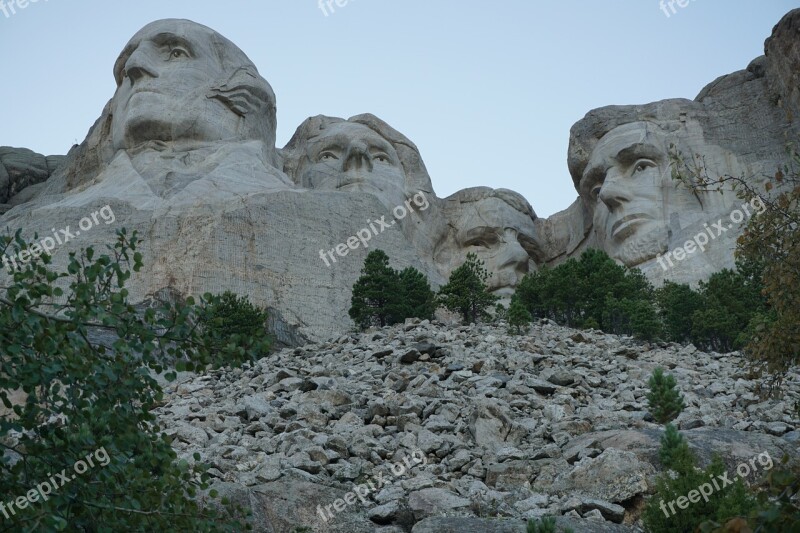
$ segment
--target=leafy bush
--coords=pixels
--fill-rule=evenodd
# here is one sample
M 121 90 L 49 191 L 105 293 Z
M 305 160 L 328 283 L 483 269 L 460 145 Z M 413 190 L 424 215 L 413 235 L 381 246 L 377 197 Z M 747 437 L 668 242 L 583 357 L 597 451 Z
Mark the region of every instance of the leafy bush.
M 207 465 L 178 461 L 167 436 L 161 432 L 151 411 L 163 402 L 163 391 L 152 374 L 165 371 L 165 361 L 177 361 L 181 369 L 199 370 L 224 364 L 241 364 L 259 355 L 257 339 L 245 339 L 245 348 L 235 342 L 224 342 L 224 334 L 207 335 L 196 325 L 216 300 L 207 295 L 198 305 L 189 297 L 185 303 L 163 304 L 139 314 L 128 302 L 127 280 L 143 265 L 135 233 L 129 237 L 123 228 L 109 254 L 96 257 L 92 247 L 71 256 L 66 272 L 51 271 L 49 255 L 36 258 L 15 274 L 0 294 L 0 399 L 8 411 L 0 416 L 0 494 L 4 503 L 27 495 L 33 501 L 34 488 L 92 454 L 102 462 L 68 481 L 24 509 L 18 507 L 2 523 L 5 530 L 22 531 L 192 531 L 241 530 L 243 526 L 234 516 L 242 511 L 223 505 L 222 511 L 200 507 L 196 498 L 208 485 Z M 17 232 L 14 242 L 16 250 L 28 247 Z M 26 398 L 12 405 L 10 393 L 16 391 Z M 3 254 L 12 241 L 6 236 L 0 245 Z M 166 379 L 175 379 L 175 371 L 168 371 Z
M 650 411 L 654 418 L 660 423 L 664 424 L 677 418 L 685 406 L 682 397 L 676 388 L 676 381 L 672 375 L 665 376 L 661 367 L 654 369 L 653 374 L 649 380 L 650 391 L 647 396 Z

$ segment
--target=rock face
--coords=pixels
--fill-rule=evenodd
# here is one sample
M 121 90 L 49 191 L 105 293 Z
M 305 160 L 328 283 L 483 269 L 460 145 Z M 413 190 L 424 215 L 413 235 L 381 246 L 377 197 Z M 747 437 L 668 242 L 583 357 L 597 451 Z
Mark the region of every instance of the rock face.
M 757 188 L 766 176 L 773 176 L 787 161 L 786 144 L 796 138 L 800 122 L 797 79 L 800 68 L 800 35 L 797 31 L 800 11 L 794 10 L 785 16 L 766 43 L 765 56 L 755 59 L 745 70 L 719 78 L 702 90 L 695 100 L 668 100 L 640 106 L 611 106 L 591 111 L 571 129 L 568 164 L 579 197 L 578 204 L 552 218 L 561 222 L 566 217 L 570 222 L 557 225 L 542 223 L 547 229 L 550 261 L 557 262 L 580 254 L 586 248 L 600 248 L 626 266 L 641 268 L 657 285 L 665 279 L 693 283 L 723 268 L 733 267 L 733 249 L 744 224 L 763 209 L 763 205 L 744 205 L 728 185 L 720 192 L 695 192 L 685 185 L 698 183 L 696 178 L 742 177 Z
M 349 330 L 350 292 L 368 252 L 377 247 L 389 252 L 394 268 L 416 267 L 438 288 L 471 251 L 484 261 L 491 276 L 489 284 L 496 295 L 507 298 L 521 278 L 539 265 L 559 263 L 590 248 L 601 248 L 625 266 L 638 267 L 657 285 L 666 279 L 694 283 L 733 263 L 735 241 L 743 225 L 764 206 L 743 203 L 729 191 L 719 194 L 693 192 L 685 186 L 695 173 L 712 178 L 722 175 L 753 177 L 754 184 L 785 160 L 785 144 L 800 133 L 800 99 L 797 80 L 800 64 L 797 9 L 778 23 L 761 56 L 745 70 L 715 80 L 693 100 L 668 100 L 641 106 L 612 106 L 591 111 L 571 130 L 568 163 L 579 198 L 572 206 L 546 220 L 538 218 L 528 202 L 513 191 L 480 187 L 463 190 L 443 200 L 437 197 L 417 146 L 379 118 L 366 113 L 347 119 L 317 116 L 305 120 L 283 151 L 275 147 L 276 95 L 243 51 L 213 30 L 186 20 L 159 20 L 138 31 L 121 53 L 114 68 L 117 89 L 83 143 L 62 160 L 19 149 L 0 148 L 0 227 L 23 228 L 27 238 L 66 228 L 76 236 L 52 250 L 55 266 L 65 266 L 69 252 L 91 245 L 103 250 L 121 226 L 140 233 L 146 269 L 130 283 L 131 300 L 137 304 L 166 291 L 181 296 L 232 290 L 271 310 L 272 328 L 280 342 L 292 344 L 335 337 Z
M 23 148 L 0 147 L 0 215 L 16 204 L 22 203 L 33 197 L 36 191 L 41 188 L 41 184 L 46 181 L 65 160 L 65 156 L 45 156 Z
M 702 353 L 690 346 L 637 344 L 634 340 L 593 332 L 578 332 L 542 321 L 522 336 L 508 336 L 504 324 L 454 327 L 410 320 L 406 325 L 344 336 L 335 341 L 280 351 L 246 369 L 218 371 L 171 385 L 157 416 L 180 456 L 190 461 L 195 451 L 209 464 L 224 493 L 255 506 L 256 531 L 288 531 L 303 525 L 321 531 L 524 531 L 525 520 L 551 514 L 576 531 L 636 531 L 643 497 L 653 491 L 654 476 L 662 469 L 657 453 L 663 429 L 647 415 L 647 381 L 656 366 L 667 367 L 675 377 L 688 407 L 675 422 L 704 466 L 718 452 L 733 476 L 738 465 L 756 460 L 747 480 L 759 478 L 785 454 L 800 461 L 797 433 L 800 422 L 792 404 L 800 399 L 800 374 L 789 374 L 784 399 L 761 401 L 755 393 L 757 382 L 746 379 L 739 354 Z M 413 350 L 426 356 L 409 361 L 399 357 Z

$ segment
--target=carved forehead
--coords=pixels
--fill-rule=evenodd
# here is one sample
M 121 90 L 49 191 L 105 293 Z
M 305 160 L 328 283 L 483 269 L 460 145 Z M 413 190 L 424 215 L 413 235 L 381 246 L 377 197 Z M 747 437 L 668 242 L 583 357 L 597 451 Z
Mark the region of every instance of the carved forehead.
M 344 146 L 355 140 L 363 141 L 370 145 L 394 152 L 394 148 L 389 142 L 376 132 L 364 125 L 348 122 L 337 122 L 328 125 L 316 135 L 309 139 L 309 144 L 314 148 L 319 149 L 323 145 L 332 141 L 336 142 Z
M 648 156 L 665 155 L 666 146 L 663 135 L 659 134 L 656 126 L 648 122 L 634 122 L 617 127 L 610 131 L 600 139 L 592 152 L 585 171 L 584 176 L 601 167 L 609 166 L 616 162 L 617 158 L 634 148 Z
M 120 83 L 125 63 L 132 53 L 145 41 L 151 41 L 158 45 L 168 43 L 172 41 L 188 46 L 195 57 L 204 57 L 212 59 L 221 70 L 228 72 L 244 67 L 252 69 L 257 72 L 255 65 L 251 62 L 244 52 L 233 43 L 212 29 L 189 20 L 181 19 L 164 19 L 150 23 L 137 32 L 126 45 L 115 63 L 114 72 L 115 79 Z

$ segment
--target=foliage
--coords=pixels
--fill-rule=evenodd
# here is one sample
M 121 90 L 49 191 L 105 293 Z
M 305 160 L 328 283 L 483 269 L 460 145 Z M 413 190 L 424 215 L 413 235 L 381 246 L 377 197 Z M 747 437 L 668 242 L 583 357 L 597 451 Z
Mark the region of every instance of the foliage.
M 53 477 L 56 472 L 71 472 L 76 462 L 92 454 L 102 462 L 52 491 L 46 501 L 42 499 L 0 521 L 3 530 L 24 531 L 189 531 L 240 530 L 244 526 L 231 516 L 239 511 L 226 504 L 219 510 L 201 507 L 195 498 L 208 487 L 208 474 L 196 455 L 194 465 L 178 459 L 167 436 L 160 431 L 152 410 L 163 402 L 163 391 L 152 374 L 165 372 L 164 361 L 174 361 L 178 370 L 200 370 L 225 364 L 241 364 L 261 354 L 258 341 L 235 335 L 226 340 L 222 331 L 208 336 L 196 324 L 221 302 L 207 294 L 197 305 L 191 297 L 184 303 L 164 303 L 138 314 L 128 301 L 127 280 L 143 266 L 135 232 L 129 237 L 123 228 L 109 253 L 96 258 L 93 247 L 71 255 L 66 272 L 50 270 L 50 256 L 35 258 L 14 275 L 0 294 L 0 399 L 8 411 L 0 415 L 0 446 L 4 451 L 0 465 L 0 492 L 3 503 L 30 494 L 31 489 Z M 9 396 L 15 389 L 26 397 L 24 402 L 12 404 Z M 17 232 L 13 242 L 16 251 L 28 247 Z M 5 252 L 12 240 L 4 236 L 0 252 Z M 175 379 L 175 371 L 166 372 L 167 380 Z
M 670 341 L 681 342 L 689 342 L 693 340 L 692 334 L 694 313 L 703 309 L 704 305 L 701 295 L 686 284 L 679 284 L 667 281 L 663 286 L 655 291 L 656 301 L 660 318 L 663 324 L 665 337 Z
M 520 334 L 523 327 L 527 328 L 530 324 L 532 320 L 532 316 L 520 299 L 515 296 L 512 299 L 509 307 L 508 314 L 509 331 Z
M 473 323 L 481 319 L 486 319 L 490 317 L 487 309 L 496 303 L 497 298 L 489 292 L 486 282 L 490 276 L 475 253 L 468 253 L 466 262 L 452 272 L 447 284 L 441 287 L 438 296 L 439 304 L 451 311 L 459 313 L 465 322 Z
M 553 517 L 544 517 L 540 519 L 530 519 L 527 524 L 527 533 L 557 533 L 557 528 L 556 519 Z M 562 528 L 562 533 L 573 533 L 572 528 Z
M 400 287 L 397 272 L 389 266 L 389 256 L 381 250 L 373 250 L 367 256 L 359 278 L 353 288 L 349 315 L 362 330 L 372 326 L 382 327 L 398 323 L 401 312 L 399 307 L 398 298 Z
M 645 339 L 657 338 L 662 331 L 653 303 L 653 287 L 639 270 L 631 270 L 616 264 L 605 252 L 597 250 L 586 250 L 578 260 L 571 259 L 554 268 L 543 268 L 536 272 L 525 276 L 517 289 L 517 295 L 534 317 L 551 319 L 568 327 L 597 328 L 609 333 L 628 334 Z
M 800 156 L 792 142 L 787 147 L 787 163 L 772 176 L 758 177 L 721 176 L 712 178 L 702 169 L 689 168 L 678 155 L 673 176 L 696 191 L 715 191 L 734 190 L 752 214 L 736 244 L 737 268 L 749 284 L 760 289 L 764 300 L 751 319 L 744 335 L 737 340 L 737 344 L 744 343 L 744 350 L 758 369 L 772 374 L 775 384 L 779 384 L 786 372 L 800 361 Z
M 400 272 L 390 267 L 388 255 L 381 250 L 373 250 L 367 256 L 359 278 L 353 288 L 349 315 L 360 329 L 365 329 L 372 326 L 382 327 L 395 324 L 409 318 L 431 319 L 436 308 L 435 296 L 425 276 L 413 267 L 409 267 Z
M 726 269 L 712 275 L 707 282 L 700 282 L 700 296 L 703 307 L 692 314 L 692 338 L 695 344 L 706 350 L 729 352 L 742 347 L 743 343 L 742 332 L 746 330 L 751 320 L 765 308 L 758 284 L 749 282 L 741 273 Z
M 435 293 L 431 289 L 430 284 L 425 276 L 415 268 L 408 267 L 399 273 L 400 293 L 401 297 L 400 301 L 401 313 L 400 311 L 399 321 L 403 321 L 407 318 L 418 318 L 424 320 L 433 318 L 436 307 Z
M 665 472 L 656 479 L 656 491 L 647 502 L 642 517 L 646 532 L 655 533 L 694 532 L 696 526 L 708 520 L 720 520 L 730 516 L 745 515 L 752 511 L 755 504 L 754 500 L 748 493 L 741 479 L 737 477 L 732 485 L 715 491 L 711 480 L 725 473 L 725 463 L 716 455 L 707 469 L 700 469 L 690 466 L 681 472 Z M 693 503 L 689 500 L 687 509 L 680 509 L 676 503 L 679 498 L 687 499 L 692 491 L 699 491 L 702 485 L 711 486 L 713 490 L 706 501 L 702 496 L 696 497 L 698 501 Z
M 676 383 L 675 378 L 671 375 L 664 375 L 663 369 L 659 367 L 654 370 L 653 374 L 649 380 L 650 391 L 647 396 L 650 411 L 658 423 L 665 424 L 677 418 L 685 406 L 682 397 L 676 388 Z
M 693 468 L 695 460 L 693 455 L 686 441 L 673 425 L 668 423 L 665 428 L 665 432 L 661 439 L 661 446 L 659 450 L 659 457 L 664 468 L 680 473 L 684 473 Z
M 240 347 L 241 350 L 253 350 L 257 359 L 268 355 L 271 343 L 269 338 L 265 335 L 265 327 L 268 316 L 267 312 L 254 306 L 247 297 L 239 296 L 227 290 L 223 295 L 212 296 L 201 310 L 199 321 L 204 330 L 205 334 L 215 340 L 218 347 L 231 342 Z

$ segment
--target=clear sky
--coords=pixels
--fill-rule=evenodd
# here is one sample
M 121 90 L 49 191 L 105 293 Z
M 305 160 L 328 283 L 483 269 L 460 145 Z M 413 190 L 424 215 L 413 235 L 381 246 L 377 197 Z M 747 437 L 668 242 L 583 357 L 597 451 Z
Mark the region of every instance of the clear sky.
M 694 98 L 702 87 L 721 75 L 742 69 L 763 51 L 763 43 L 781 16 L 799 4 L 788 0 L 692 0 L 667 18 L 656 0 L 494 0 L 349 0 L 324 14 L 316 0 L 37 0 L 7 17 L 0 11 L 0 145 L 26 147 L 45 154 L 62 154 L 82 140 L 115 90 L 111 67 L 130 36 L 147 23 L 160 18 L 187 18 L 214 28 L 241 47 L 275 89 L 278 100 L 278 146 L 282 148 L 305 117 L 319 114 L 346 117 L 365 112 L 376 114 L 414 141 L 420 149 L 438 195 L 444 197 L 463 187 L 484 185 L 514 189 L 526 197 L 541 217 L 566 208 L 576 197 L 565 163 L 570 126 L 591 109 L 612 104 L 638 104 L 674 97 Z

